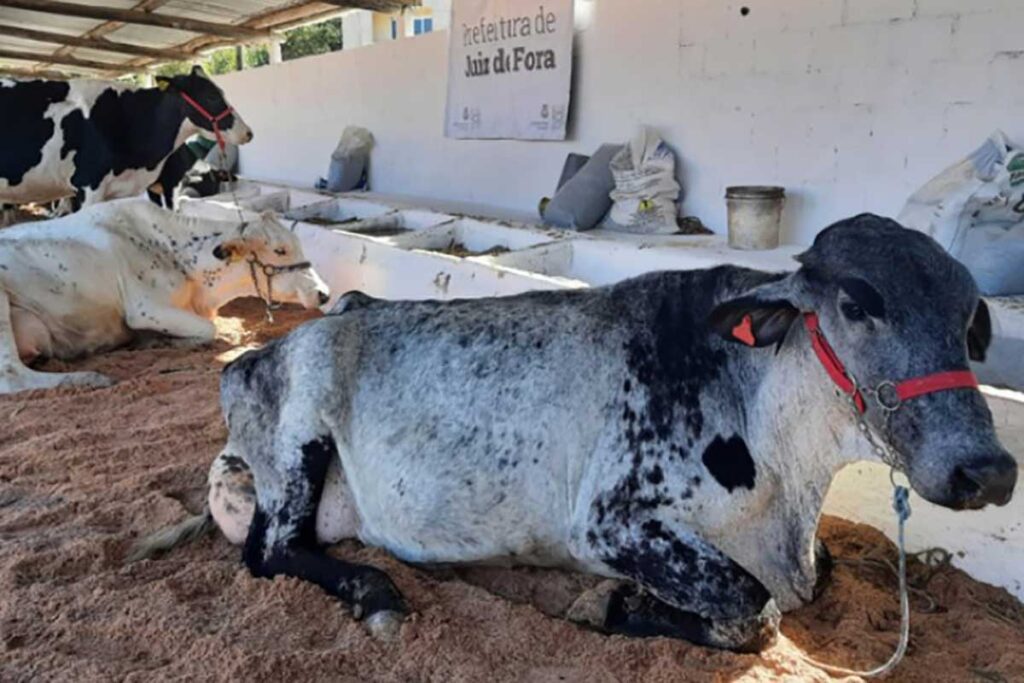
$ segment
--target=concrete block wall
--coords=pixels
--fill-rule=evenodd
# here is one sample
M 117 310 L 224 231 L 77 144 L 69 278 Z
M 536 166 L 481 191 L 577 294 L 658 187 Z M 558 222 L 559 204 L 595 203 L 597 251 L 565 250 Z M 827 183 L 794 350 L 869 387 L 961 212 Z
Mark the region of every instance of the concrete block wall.
M 895 216 L 907 196 L 935 173 L 975 148 L 997 127 L 1024 143 L 1024 0 L 577 0 L 578 25 L 571 139 L 563 143 L 446 140 L 443 136 L 447 70 L 447 32 L 231 74 L 220 79 L 229 97 L 256 131 L 256 140 L 242 151 L 242 171 L 255 177 L 308 184 L 325 173 L 329 154 L 345 124 L 366 125 L 377 137 L 370 182 L 379 191 L 476 202 L 532 213 L 540 197 L 552 191 L 566 152 L 590 151 L 603 141 L 625 141 L 642 122 L 655 126 L 680 154 L 685 213 L 700 216 L 713 230 L 724 231 L 724 186 L 742 183 L 782 183 L 789 191 L 783 239 L 807 244 L 818 230 L 837 218 L 868 210 Z

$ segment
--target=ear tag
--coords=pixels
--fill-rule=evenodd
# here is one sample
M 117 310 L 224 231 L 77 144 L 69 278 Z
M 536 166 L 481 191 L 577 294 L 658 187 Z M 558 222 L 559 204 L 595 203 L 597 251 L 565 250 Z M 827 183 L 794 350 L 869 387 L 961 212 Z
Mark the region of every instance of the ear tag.
M 752 326 L 752 319 L 749 313 L 742 318 L 741 322 L 732 329 L 733 337 L 749 346 L 754 347 L 756 344 L 756 339 L 753 333 Z
M 157 82 L 157 88 L 162 91 L 166 91 L 167 90 L 169 86 L 169 82 L 164 80 L 160 80 L 158 81 Z

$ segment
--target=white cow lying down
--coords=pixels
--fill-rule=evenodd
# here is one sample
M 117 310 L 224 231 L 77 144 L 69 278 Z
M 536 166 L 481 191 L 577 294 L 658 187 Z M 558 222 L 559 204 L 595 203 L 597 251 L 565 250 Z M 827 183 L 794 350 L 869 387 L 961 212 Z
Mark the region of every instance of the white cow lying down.
M 68 359 L 121 346 L 146 333 L 184 339 L 199 344 L 213 341 L 216 331 L 211 319 L 220 307 L 236 298 L 272 290 L 274 299 L 314 308 L 327 302 L 328 289 L 303 256 L 299 240 L 269 212 L 247 223 L 216 221 L 171 213 L 144 200 L 133 199 L 100 204 L 56 220 L 21 225 L 0 231 L 0 393 L 64 386 L 106 386 L 111 380 L 94 372 L 46 373 L 31 370 L 26 364 L 45 357 Z

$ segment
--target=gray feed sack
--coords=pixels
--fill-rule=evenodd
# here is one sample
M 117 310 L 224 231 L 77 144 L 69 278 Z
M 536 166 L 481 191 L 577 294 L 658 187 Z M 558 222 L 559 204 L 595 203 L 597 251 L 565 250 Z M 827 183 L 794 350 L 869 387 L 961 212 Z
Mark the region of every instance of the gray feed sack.
M 326 190 L 333 192 L 345 192 L 365 187 L 371 149 L 374 141 L 372 135 L 367 129 L 355 126 L 347 126 L 343 132 L 342 138 L 332 155 L 327 177 Z
M 609 167 L 610 161 L 624 146 L 615 144 L 603 144 L 593 155 L 556 193 L 544 210 L 543 221 L 548 225 L 574 230 L 587 230 L 593 228 L 600 223 L 613 204 L 609 194 L 615 187 L 614 180 Z
M 568 153 L 556 188 L 556 192 L 561 189 L 564 185 L 582 169 L 590 159 L 590 156 L 576 153 Z

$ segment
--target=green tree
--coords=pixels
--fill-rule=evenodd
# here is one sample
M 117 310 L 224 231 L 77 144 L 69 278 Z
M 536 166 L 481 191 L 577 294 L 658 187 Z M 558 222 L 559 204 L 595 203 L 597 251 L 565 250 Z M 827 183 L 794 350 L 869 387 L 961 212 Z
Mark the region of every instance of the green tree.
M 249 47 L 244 50 L 244 60 L 246 68 L 255 68 L 269 64 L 269 50 L 265 45 Z
M 341 17 L 320 23 L 304 26 L 285 32 L 285 41 L 282 45 L 282 60 L 289 60 L 343 49 Z M 236 47 L 227 47 L 215 51 L 203 58 L 192 62 L 186 61 L 168 62 L 153 68 L 153 74 L 168 77 L 189 73 L 194 64 L 200 64 L 209 75 L 214 76 L 239 70 L 238 53 Z M 242 52 L 245 68 L 255 68 L 269 64 L 269 51 L 265 45 L 244 47 Z M 129 78 L 137 84 L 142 84 L 141 76 L 135 74 Z
M 343 46 L 341 17 L 320 23 L 304 26 L 285 32 L 286 40 L 282 46 L 282 59 L 287 60 L 340 50 Z

